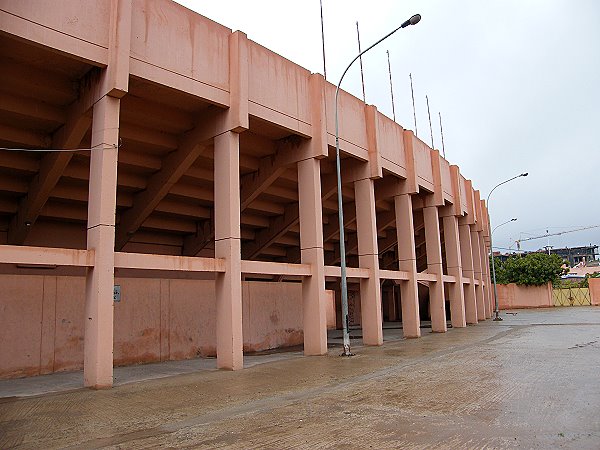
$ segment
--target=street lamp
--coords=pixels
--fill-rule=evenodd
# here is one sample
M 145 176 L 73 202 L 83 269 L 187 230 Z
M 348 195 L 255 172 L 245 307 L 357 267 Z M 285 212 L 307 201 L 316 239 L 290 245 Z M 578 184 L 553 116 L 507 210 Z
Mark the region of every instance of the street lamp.
M 365 53 L 399 30 L 408 26 L 417 24 L 421 19 L 421 15 L 417 14 L 404 22 L 398 27 L 357 55 L 345 69 L 337 85 L 335 96 L 335 131 L 336 153 L 336 165 L 338 200 L 338 209 L 340 236 L 341 291 L 342 314 L 343 330 L 343 344 L 344 350 L 342 356 L 352 356 L 350 349 L 350 342 L 348 330 L 349 326 L 347 288 L 346 265 L 344 225 L 342 198 L 342 193 L 341 170 L 339 140 L 338 103 L 338 98 L 341 82 L 352 64 Z
M 504 320 L 499 316 L 499 307 L 498 302 L 496 280 L 495 267 L 493 255 L 493 232 L 497 227 L 492 230 L 490 234 L 490 247 L 492 255 L 492 262 L 493 282 L 494 292 L 495 310 L 495 314 L 494 321 L 500 321 Z M 490 208 L 489 203 L 490 197 L 494 190 L 500 186 L 507 183 L 520 177 L 524 177 L 529 176 L 527 172 L 521 174 L 504 181 L 498 184 L 492 189 L 488 195 L 486 202 L 488 213 L 488 221 L 491 226 L 490 212 Z
M 513 218 L 509 220 L 500 224 L 495 227 L 494 228 L 491 232 L 492 236 L 493 234 L 493 232 L 498 228 L 511 222 L 517 221 L 517 218 Z
M 498 228 L 509 223 L 517 220 L 517 218 L 513 218 L 500 224 L 495 227 L 491 230 L 490 237 L 490 253 L 492 261 L 493 275 L 494 288 L 495 298 L 495 302 L 496 318 L 493 319 L 499 321 L 503 320 L 498 316 L 498 305 L 496 295 L 496 282 L 495 273 L 494 254 L 492 246 L 492 240 L 493 234 L 497 228 Z

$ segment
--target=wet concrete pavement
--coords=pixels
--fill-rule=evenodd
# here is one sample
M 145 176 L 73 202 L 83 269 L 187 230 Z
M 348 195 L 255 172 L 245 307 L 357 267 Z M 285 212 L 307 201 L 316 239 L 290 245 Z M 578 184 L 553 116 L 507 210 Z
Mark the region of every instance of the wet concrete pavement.
M 338 357 L 337 347 L 324 357 L 285 357 L 236 372 L 208 370 L 121 385 L 106 391 L 75 390 L 31 397 L 17 397 L 0 399 L 0 448 L 183 448 L 429 448 L 600 448 L 600 308 L 580 307 L 517 312 L 501 322 L 488 321 L 463 329 L 451 329 L 445 335 L 425 332 L 421 339 L 399 340 L 397 329 L 385 330 L 389 338 L 382 347 L 356 347 L 357 356 L 349 359 Z

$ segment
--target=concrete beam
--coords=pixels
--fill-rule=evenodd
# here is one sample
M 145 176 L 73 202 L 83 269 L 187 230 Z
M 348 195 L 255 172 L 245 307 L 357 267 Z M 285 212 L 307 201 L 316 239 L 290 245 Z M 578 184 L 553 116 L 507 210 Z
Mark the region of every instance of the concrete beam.
M 262 250 L 278 240 L 282 236 L 294 226 L 299 223 L 299 209 L 296 203 L 286 205 L 284 214 L 272 219 L 269 228 L 258 231 L 254 242 L 247 244 L 242 251 L 242 259 L 250 259 L 255 257 L 260 254 Z M 322 198 L 328 198 L 336 192 L 337 188 L 336 178 L 330 177 L 325 179 L 321 186 L 322 188 L 321 194 Z
M 73 152 L 49 152 L 43 158 L 40 164 L 40 170 L 30 185 L 27 196 L 20 203 L 18 211 L 13 217 L 9 226 L 8 238 L 10 243 L 20 245 L 24 243 L 31 228 L 37 219 L 43 207 L 50 196 L 52 190 L 56 185 L 63 174 L 73 155 Z M 92 120 L 91 114 L 85 109 L 87 105 L 85 101 L 87 96 L 84 94 L 70 106 L 67 121 L 60 129 L 55 132 L 52 138 L 52 148 L 59 149 L 68 149 L 77 148 L 91 124 Z
M 298 223 L 299 221 L 299 212 L 297 203 L 287 204 L 283 215 L 273 218 L 268 229 L 264 229 L 257 232 L 255 241 L 246 245 L 242 252 L 242 259 L 251 259 L 259 255 L 263 249 L 274 243 L 277 239 L 288 231 L 290 227 Z
M 116 250 L 122 249 L 132 235 L 150 215 L 173 187 L 202 153 L 206 150 L 207 144 L 193 141 L 188 138 L 183 139 L 178 149 L 167 156 L 163 162 L 161 169 L 151 177 L 145 190 L 136 194 L 133 206 L 122 214 L 116 234 Z

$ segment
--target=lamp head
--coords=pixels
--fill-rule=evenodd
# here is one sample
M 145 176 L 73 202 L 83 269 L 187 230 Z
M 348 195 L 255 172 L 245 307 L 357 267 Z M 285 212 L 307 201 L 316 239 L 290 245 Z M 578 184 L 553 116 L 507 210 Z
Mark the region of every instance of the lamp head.
M 512 217 L 511 222 L 516 221 L 517 221 L 517 218 L 513 218 Z
M 520 176 L 524 177 L 528 176 L 528 172 L 524 172 L 526 173 L 522 173 Z
M 401 26 L 401 28 L 404 28 L 410 25 L 414 25 L 418 23 L 421 19 L 421 15 L 420 14 L 416 14 L 404 22 Z

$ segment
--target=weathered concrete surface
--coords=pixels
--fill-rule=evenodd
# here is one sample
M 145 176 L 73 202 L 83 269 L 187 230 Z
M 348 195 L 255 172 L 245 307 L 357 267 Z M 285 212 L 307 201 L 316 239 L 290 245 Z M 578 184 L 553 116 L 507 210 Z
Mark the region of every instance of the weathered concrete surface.
M 468 329 L 452 329 L 444 335 L 424 332 L 421 339 L 388 341 L 381 347 L 357 348 L 358 357 L 342 359 L 333 348 L 327 357 L 294 358 L 255 366 L 240 372 L 207 371 L 119 386 L 107 391 L 80 390 L 31 398 L 4 399 L 0 406 L 0 448 L 54 448 L 58 447 L 101 448 L 193 447 L 198 448 L 418 448 L 600 448 L 600 309 L 592 307 L 518 311 L 517 316 L 503 314 L 505 322 L 486 321 Z
M 521 309 L 534 308 L 544 308 L 553 307 L 553 290 L 552 283 L 548 282 L 546 285 L 536 286 L 522 286 L 514 283 L 506 284 L 498 284 L 497 286 L 499 309 L 502 310 Z
M 39 375 L 82 369 L 84 357 L 84 328 L 85 278 L 72 276 L 0 275 L 0 379 Z M 216 301 L 214 280 L 156 279 L 117 277 L 115 283 L 121 286 L 122 300 L 114 305 L 114 365 L 119 366 L 195 358 L 199 356 L 210 357 L 216 355 Z M 254 352 L 281 347 L 291 347 L 303 344 L 303 325 L 302 289 L 299 283 L 272 283 L 245 281 L 242 286 L 243 346 L 245 352 Z M 335 327 L 335 300 L 331 291 L 325 291 L 326 313 L 329 327 Z

